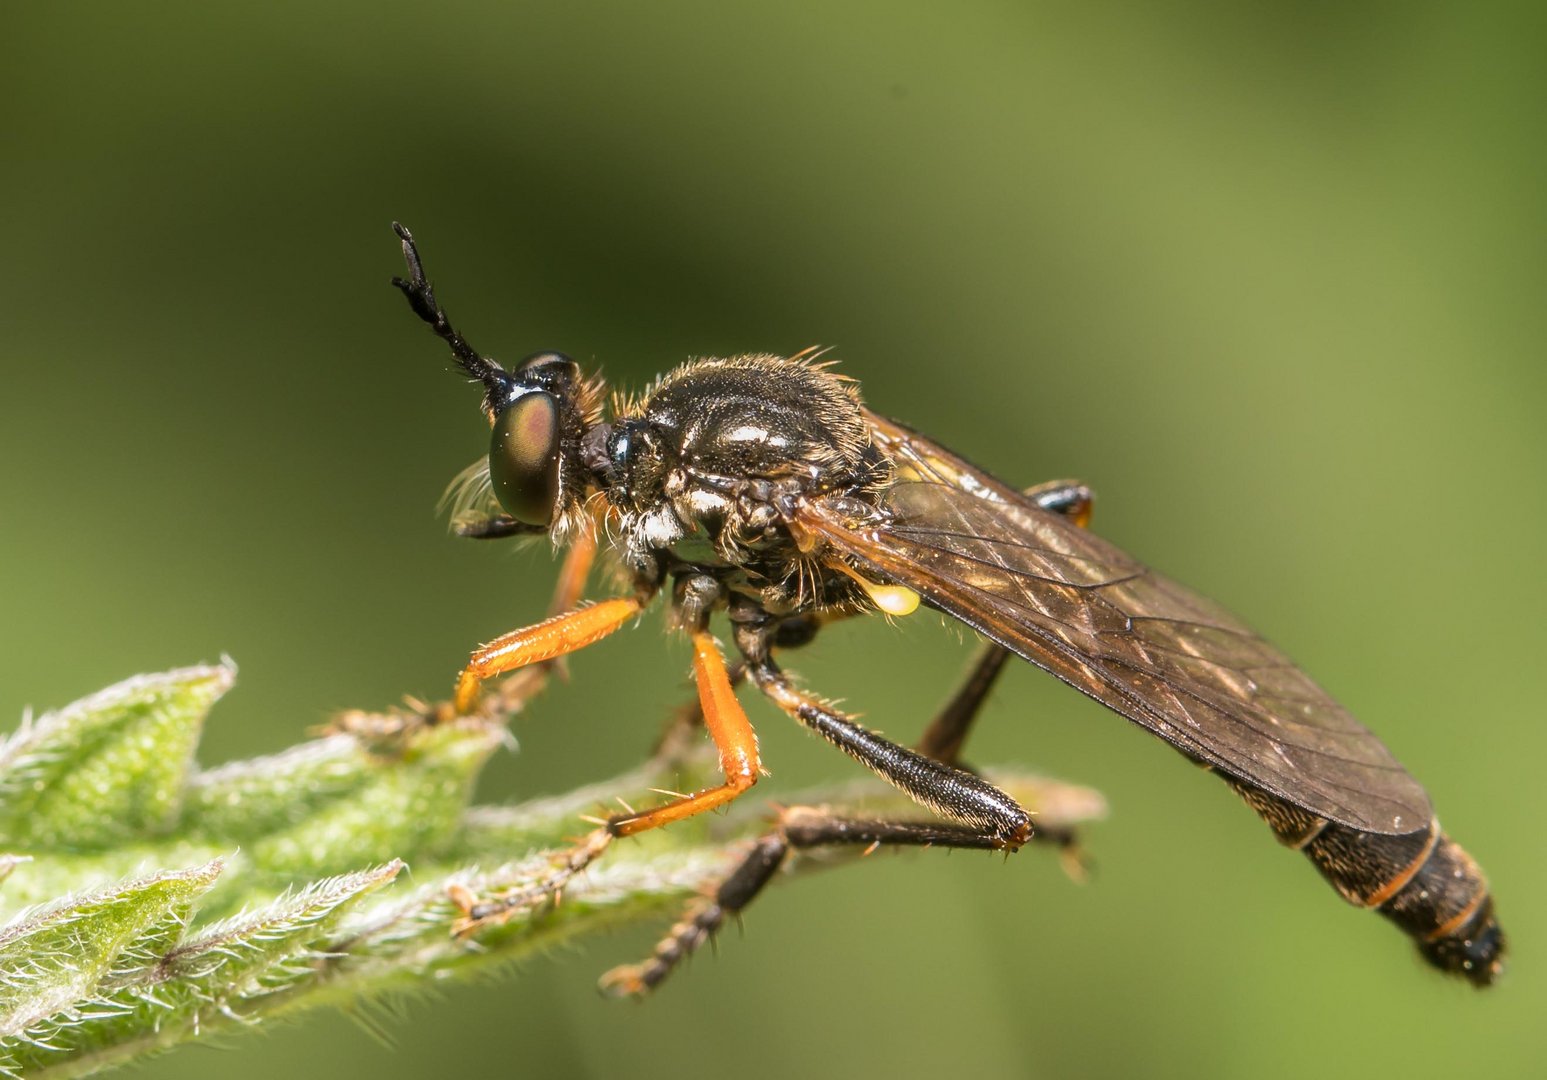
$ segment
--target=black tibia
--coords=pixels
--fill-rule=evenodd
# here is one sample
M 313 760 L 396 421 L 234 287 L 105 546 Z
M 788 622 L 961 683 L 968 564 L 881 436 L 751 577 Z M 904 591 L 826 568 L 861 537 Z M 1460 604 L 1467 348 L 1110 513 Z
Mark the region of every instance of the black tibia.
M 838 845 L 943 847 L 986 850 L 997 850 L 998 846 L 992 837 L 972 828 L 945 823 L 902 821 L 841 817 L 821 808 L 798 806 L 787 809 L 781 816 L 779 830 L 795 849 Z
M 1350 903 L 1378 911 L 1412 937 L 1425 960 L 1444 971 L 1461 975 L 1479 986 L 1491 984 L 1502 969 L 1505 938 L 1494 916 L 1488 885 L 1475 861 L 1441 830 L 1436 820 L 1411 833 L 1396 835 L 1370 833 L 1333 823 L 1241 782 L 1227 780 L 1243 799 L 1267 822 L 1281 842 L 1304 852 L 1331 885 Z
M 941 823 L 876 820 L 843 817 L 817 807 L 796 806 L 784 809 L 773 831 L 757 840 L 740 863 L 721 882 L 712 895 L 693 907 L 663 938 L 645 963 L 617 968 L 603 977 L 602 986 L 611 993 L 638 995 L 654 989 L 687 957 L 712 938 L 728 918 L 738 916 L 767 886 L 792 852 L 808 848 L 843 846 L 935 846 L 996 851 L 1002 846 L 990 835 L 970 827 Z
M 952 849 L 1001 850 L 993 837 L 971 827 L 939 822 L 860 818 L 837 815 L 827 809 L 809 806 L 795 806 L 782 810 L 778 826 L 779 833 L 796 849 L 847 845 L 873 847 L 928 847 L 939 846 Z M 1039 827 L 1033 840 L 1038 843 L 1048 842 L 1057 847 L 1067 847 L 1072 840 L 1072 830 L 1065 828 L 1050 830 Z
M 926 756 L 947 763 L 957 763 L 971 725 L 1011 654 L 998 645 L 990 644 L 982 650 L 966 680 L 926 730 L 918 745 L 918 750 Z
M 748 672 L 761 691 L 792 716 L 886 780 L 916 802 L 943 817 L 989 837 L 996 847 L 1013 851 L 1032 837 L 1030 816 L 1013 798 L 974 774 L 932 759 L 877 735 L 830 706 L 795 689 L 784 674 L 766 655 L 766 646 L 757 643 L 749 653 L 743 640 L 745 627 L 737 627 L 737 640 L 748 660 Z
M 1013 851 L 1031 838 L 1032 828 L 1029 815 L 1014 799 L 976 775 L 902 746 L 868 730 L 826 703 L 795 688 L 769 655 L 779 623 L 752 603 L 733 599 L 730 612 L 736 644 L 746 661 L 747 671 L 759 689 L 783 710 L 920 804 L 944 818 L 992 837 L 999 847 Z

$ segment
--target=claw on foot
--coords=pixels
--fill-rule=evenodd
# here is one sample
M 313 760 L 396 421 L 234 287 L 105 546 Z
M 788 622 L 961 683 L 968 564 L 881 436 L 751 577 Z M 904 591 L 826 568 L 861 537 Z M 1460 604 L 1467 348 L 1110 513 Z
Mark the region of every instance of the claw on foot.
M 1088 883 L 1091 875 L 1092 863 L 1083 850 L 1071 842 L 1059 850 L 1060 865 L 1066 876 L 1075 884 L 1083 885 Z
M 533 882 L 482 899 L 466 885 L 457 882 L 447 887 L 447 896 L 462 914 L 452 925 L 453 936 L 467 937 L 489 927 L 502 924 L 545 903 L 556 907 L 569 882 L 603 854 L 614 838 L 606 828 L 597 828 L 571 848 L 554 854 L 551 859 L 551 870 Z
M 615 967 L 602 975 L 598 983 L 599 990 L 607 996 L 616 998 L 641 997 L 648 993 L 649 988 L 644 979 L 644 964 L 629 964 Z

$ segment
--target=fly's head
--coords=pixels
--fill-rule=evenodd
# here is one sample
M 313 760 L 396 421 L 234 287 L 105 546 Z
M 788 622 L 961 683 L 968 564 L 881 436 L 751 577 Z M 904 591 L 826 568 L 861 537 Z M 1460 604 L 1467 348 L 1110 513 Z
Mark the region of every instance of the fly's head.
M 814 494 L 870 499 L 890 482 L 890 462 L 876 446 L 853 383 L 831 372 L 809 352 L 790 358 L 761 355 L 695 361 L 676 368 L 640 399 L 617 401 L 612 422 L 602 422 L 602 380 L 584 379 L 574 361 L 557 353 L 536 353 L 509 370 L 469 346 L 438 304 L 410 232 L 395 224 L 410 276 L 392 279 L 417 315 L 448 345 L 459 368 L 484 387 L 482 406 L 492 428 L 489 454 L 462 473 L 449 492 L 458 533 L 481 537 L 547 534 L 558 543 L 594 522 L 587 498 L 599 491 L 618 555 L 640 585 L 653 586 L 687 568 L 709 572 L 739 591 L 761 592 L 770 610 L 797 607 L 808 600 L 831 605 L 851 591 L 841 580 L 832 588 L 791 534 L 786 521 L 795 501 Z
M 601 380 L 585 380 L 574 361 L 559 353 L 536 353 L 509 370 L 474 350 L 451 325 L 424 274 L 418 251 L 407 228 L 396 225 L 410 277 L 392 279 L 414 311 L 448 344 L 459 367 L 484 388 L 482 407 L 492 429 L 489 454 L 462 472 L 448 494 L 455 505 L 458 531 L 474 535 L 550 534 L 558 541 L 586 522 L 584 504 L 592 479 L 583 462 L 581 447 L 587 430 L 600 419 Z
M 480 461 L 478 472 L 487 476 L 488 489 L 499 509 L 524 531 L 549 533 L 558 538 L 568 534 L 584 516 L 583 508 L 590 480 L 580 452 L 586 430 L 596 422 L 598 388 L 582 379 L 576 363 L 558 352 L 531 355 L 510 372 L 500 371 L 486 386 L 484 410 L 491 424 L 491 443 L 486 465 Z

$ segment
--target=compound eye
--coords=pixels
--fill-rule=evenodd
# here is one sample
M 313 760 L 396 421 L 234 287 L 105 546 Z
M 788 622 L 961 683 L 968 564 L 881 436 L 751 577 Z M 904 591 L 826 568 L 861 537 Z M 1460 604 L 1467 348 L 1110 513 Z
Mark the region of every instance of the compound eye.
M 490 457 L 490 478 L 498 502 L 515 519 L 524 524 L 546 528 L 552 522 L 559 491 L 559 439 L 558 408 L 554 397 L 544 392 L 531 392 L 520 397 L 499 414 L 494 424 Z
M 561 353 L 551 352 L 533 354 L 524 359 L 517 368 L 517 373 L 530 379 L 534 377 L 545 379 L 573 382 L 578 379 L 579 371 L 578 365 L 571 358 Z

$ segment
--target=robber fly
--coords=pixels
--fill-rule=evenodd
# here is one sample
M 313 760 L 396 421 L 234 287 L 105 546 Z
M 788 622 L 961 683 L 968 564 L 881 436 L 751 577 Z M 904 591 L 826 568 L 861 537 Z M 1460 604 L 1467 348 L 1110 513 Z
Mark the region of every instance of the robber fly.
M 722 908 L 736 908 L 761 887 L 792 845 L 853 840 L 1017 849 L 1032 837 L 1032 818 L 1015 800 L 957 762 L 968 726 L 1009 654 L 1018 655 L 1164 739 L 1190 760 L 1219 774 L 1288 846 L 1302 850 L 1346 901 L 1377 910 L 1411 936 L 1427 962 L 1483 986 L 1500 973 L 1505 946 L 1484 877 L 1474 860 L 1441 830 L 1427 794 L 1378 740 L 1284 655 L 1217 605 L 1150 570 L 1087 530 L 1091 493 L 1073 482 L 1018 491 L 925 436 L 865 408 L 854 385 L 811 354 L 698 360 L 672 370 L 642 396 L 603 404 L 604 384 L 558 353 L 535 354 L 508 371 L 467 344 L 437 303 L 409 231 L 395 224 L 410 275 L 394 283 L 484 391 L 482 407 L 493 429 L 491 454 L 463 475 L 461 533 L 479 537 L 547 535 L 572 547 L 552 617 L 476 650 L 455 686 L 458 712 L 478 708 L 481 681 L 526 665 L 546 663 L 613 633 L 665 591 L 674 623 L 690 637 L 703 722 L 718 751 L 723 783 L 608 819 L 566 859 L 565 875 L 591 862 L 611 841 L 725 805 L 753 786 L 761 772 L 757 739 L 739 703 L 709 619 L 724 611 L 744 674 L 779 707 L 943 820 L 935 826 L 827 821 L 813 831 L 787 828 L 763 843 L 721 889 Z M 831 620 L 872 612 L 906 615 L 921 602 L 968 625 L 990 643 L 965 685 L 914 750 L 891 742 L 791 682 L 775 660 L 777 650 L 806 644 Z M 633 585 L 631 594 L 578 607 L 579 588 L 602 534 Z M 497 917 L 511 902 L 466 900 L 469 926 Z M 633 990 L 665 975 L 673 955 L 631 974 Z

